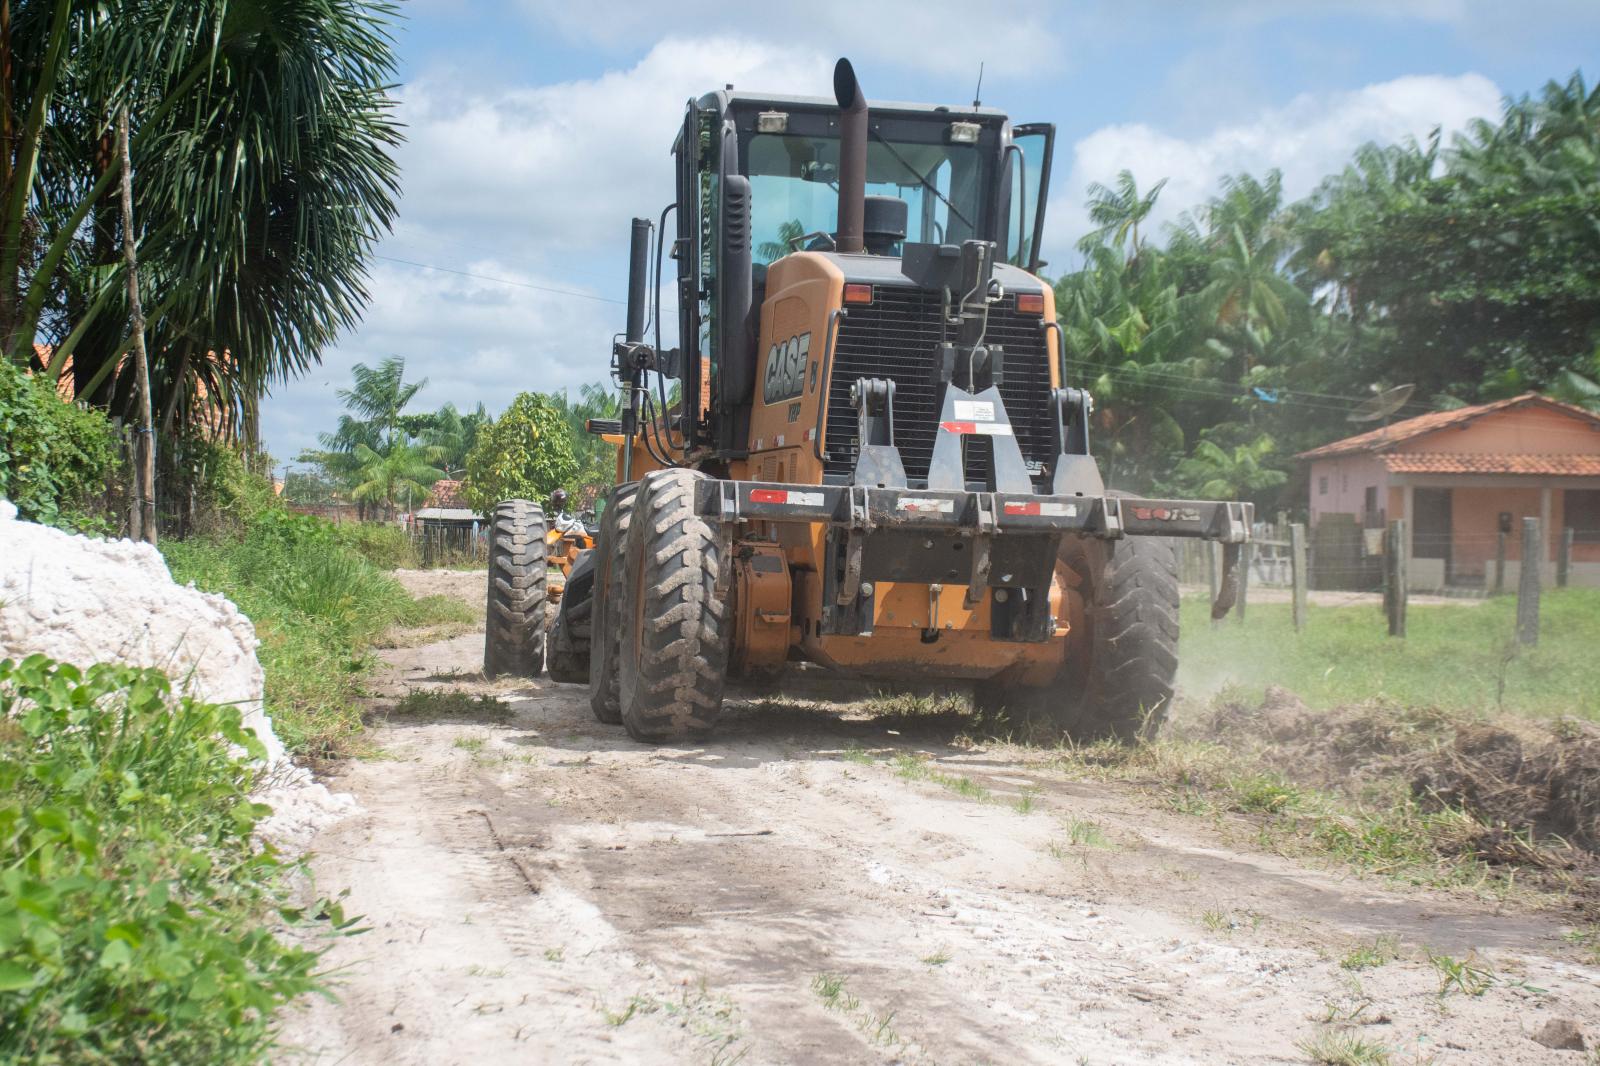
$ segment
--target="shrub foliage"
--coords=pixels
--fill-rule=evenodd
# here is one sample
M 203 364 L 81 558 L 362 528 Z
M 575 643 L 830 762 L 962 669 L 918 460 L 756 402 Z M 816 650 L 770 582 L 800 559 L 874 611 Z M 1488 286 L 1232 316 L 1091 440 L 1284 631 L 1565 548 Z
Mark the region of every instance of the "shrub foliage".
M 107 478 L 120 460 L 112 427 L 104 414 L 63 401 L 47 382 L 26 375 L 13 365 L 0 360 L 0 495 L 16 504 L 23 519 L 65 528 L 80 528 L 99 524 L 91 515 L 93 499 L 105 491 Z
M 271 849 L 252 843 L 252 827 L 270 810 L 248 797 L 252 771 L 245 753 L 260 754 L 260 744 L 242 728 L 239 709 L 177 698 L 159 671 L 108 664 L 80 670 L 37 656 L 0 663 L 0 1063 L 227 1063 L 257 1060 L 270 1044 L 273 1009 L 316 986 L 316 952 L 280 942 L 268 923 L 299 916 L 283 908 L 285 866 Z

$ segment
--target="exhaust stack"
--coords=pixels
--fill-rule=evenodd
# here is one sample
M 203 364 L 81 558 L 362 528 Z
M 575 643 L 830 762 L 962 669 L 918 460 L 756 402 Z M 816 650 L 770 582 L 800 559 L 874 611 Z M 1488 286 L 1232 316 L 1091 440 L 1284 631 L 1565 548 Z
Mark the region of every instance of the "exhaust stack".
M 844 253 L 861 253 L 864 249 L 864 229 L 866 166 L 869 114 L 867 104 L 849 60 L 842 57 L 836 64 L 833 78 L 836 100 L 841 110 L 838 177 L 839 189 L 837 228 L 837 251 Z

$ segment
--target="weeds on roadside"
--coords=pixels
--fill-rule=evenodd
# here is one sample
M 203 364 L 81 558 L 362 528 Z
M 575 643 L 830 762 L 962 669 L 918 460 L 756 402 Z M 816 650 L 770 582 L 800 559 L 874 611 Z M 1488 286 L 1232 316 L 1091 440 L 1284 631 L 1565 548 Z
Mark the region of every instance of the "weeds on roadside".
M 315 757 L 337 757 L 355 752 L 362 726 L 358 703 L 361 680 L 370 667 L 369 648 L 391 626 L 461 621 L 466 606 L 435 597 L 416 602 L 395 580 L 345 544 L 335 526 L 319 519 L 268 508 L 254 516 L 239 534 L 165 541 L 160 545 L 174 578 L 229 597 L 252 621 L 261 644 L 258 654 L 266 675 L 266 704 L 280 738 L 291 751 Z
M 933 953 L 927 956 L 923 957 L 920 961 L 925 964 L 934 967 L 942 966 L 949 962 L 953 957 L 947 949 L 941 947 Z
M 317 952 L 280 942 L 271 928 L 318 919 L 336 936 L 356 931 L 336 900 L 302 911 L 290 906 L 286 884 L 294 867 L 252 836 L 270 808 L 249 798 L 262 745 L 242 729 L 240 710 L 177 697 L 160 671 L 102 664 L 84 671 L 34 655 L 20 663 L 0 661 L 0 936 L 0 1062 L 255 1062 L 269 1048 L 276 1008 L 318 987 Z
M 891 1047 L 904 1043 L 892 1026 L 896 1011 L 875 1012 L 865 1007 L 858 997 L 848 991 L 845 977 L 832 974 L 819 974 L 812 980 L 812 989 L 822 1001 L 824 1007 L 848 1016 L 873 1045 Z
M 966 798 L 982 802 L 987 801 L 992 797 L 988 790 L 968 777 L 946 773 L 931 765 L 928 760 L 907 754 L 895 757 L 892 764 L 898 776 L 908 780 L 930 781 Z
M 1399 957 L 1399 939 L 1393 935 L 1385 934 L 1379 936 L 1370 944 L 1359 945 L 1344 955 L 1339 962 L 1342 969 L 1353 971 L 1380 967 Z
M 1295 1045 L 1311 1060 L 1323 1066 L 1387 1066 L 1391 1061 L 1390 1052 L 1383 1046 L 1355 1034 L 1338 1030 L 1322 1030 L 1312 1037 Z
M 1438 995 L 1443 998 L 1453 990 L 1474 997 L 1480 997 L 1497 982 L 1497 977 L 1491 968 L 1476 961 L 1475 956 L 1469 956 L 1465 959 L 1456 959 L 1451 956 L 1429 952 L 1429 960 L 1439 974 L 1440 984 Z
M 398 701 L 392 713 L 396 717 L 414 721 L 460 720 L 503 721 L 512 715 L 511 707 L 504 700 L 485 694 L 476 696 L 459 690 L 447 689 L 413 689 Z

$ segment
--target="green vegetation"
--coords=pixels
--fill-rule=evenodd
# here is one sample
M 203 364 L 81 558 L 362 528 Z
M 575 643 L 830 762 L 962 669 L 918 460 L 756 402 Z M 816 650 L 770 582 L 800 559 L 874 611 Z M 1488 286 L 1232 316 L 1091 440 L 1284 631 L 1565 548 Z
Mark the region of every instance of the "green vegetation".
M 1439 975 L 1440 981 L 1439 994 L 1441 998 L 1454 991 L 1473 997 L 1480 997 L 1498 980 L 1493 970 L 1473 957 L 1458 959 L 1447 955 L 1430 953 L 1429 960 Z
M 965 798 L 986 802 L 991 798 L 990 792 L 980 784 L 965 776 L 947 773 L 939 769 L 928 760 L 914 755 L 905 754 L 896 757 L 892 763 L 898 776 L 907 780 L 932 782 Z
M 1600 660 L 1593 652 L 1600 644 L 1600 590 L 1570 588 L 1546 590 L 1541 600 L 1541 643 L 1530 648 L 1514 642 L 1515 598 L 1502 596 L 1475 606 L 1415 607 L 1409 615 L 1406 640 L 1389 639 L 1380 611 L 1374 606 L 1312 607 L 1306 630 L 1295 634 L 1287 604 L 1250 604 L 1243 625 L 1231 618 L 1213 627 L 1204 602 L 1184 601 L 1179 691 L 1197 695 L 1230 684 L 1249 686 L 1281 685 L 1316 708 L 1383 697 L 1406 705 L 1479 713 L 1508 712 L 1533 716 L 1568 716 L 1600 719 Z
M 253 772 L 244 753 L 261 754 L 255 738 L 242 731 L 240 710 L 176 697 L 159 671 L 100 664 L 85 672 L 37 656 L 0 666 L 0 1062 L 237 1063 L 258 1061 L 271 1043 L 273 1010 L 318 986 L 315 952 L 279 942 L 268 925 L 304 919 L 286 905 L 286 867 L 271 848 L 259 848 L 251 833 L 268 809 L 248 798 Z M 336 904 L 317 908 L 336 930 L 349 928 Z
M 118 463 L 118 448 L 112 427 L 103 414 L 64 401 L 45 379 L 29 377 L 10 364 L 0 361 L 0 495 L 17 505 L 20 516 L 27 520 L 70 529 L 96 529 L 104 523 L 90 517 L 94 498 L 107 492 L 108 478 Z
M 524 498 L 544 502 L 555 489 L 568 486 L 580 470 L 567 422 L 560 410 L 546 396 L 536 393 L 520 393 L 498 420 L 481 433 L 467 461 L 467 480 L 463 494 L 470 505 L 485 513 L 503 499 Z
M 1399 939 L 1391 935 L 1383 935 L 1376 938 L 1373 943 L 1360 945 L 1348 952 L 1340 961 L 1340 965 L 1343 969 L 1357 971 L 1364 969 L 1380 967 L 1399 957 Z
M 349 754 L 362 725 L 357 703 L 370 645 L 392 624 L 418 625 L 457 620 L 463 608 L 451 601 L 421 603 L 344 541 L 345 529 L 315 518 L 268 508 L 255 516 L 237 533 L 164 542 L 162 548 L 175 578 L 227 596 L 251 619 L 263 644 L 258 653 L 266 673 L 266 701 L 279 736 L 292 751 L 318 758 Z
M 1326 1066 L 1387 1066 L 1391 1061 L 1390 1053 L 1384 1046 L 1347 1031 L 1331 1029 L 1321 1031 L 1311 1038 L 1296 1045 L 1314 1062 Z
M 1097 453 L 1109 484 L 1137 490 L 1253 499 L 1261 505 L 1293 506 L 1300 501 L 1291 455 L 1350 433 L 1344 416 L 1376 386 L 1417 385 L 1402 417 L 1541 389 L 1571 402 L 1600 406 L 1600 283 L 1590 265 L 1600 257 L 1600 128 L 1594 121 L 1600 93 L 1576 74 L 1565 83 L 1549 83 L 1537 97 L 1508 100 L 1500 123 L 1477 122 L 1452 143 L 1370 145 L 1302 202 L 1286 203 L 1279 173 L 1226 177 L 1217 195 L 1185 212 L 1158 243 L 1149 239 L 1147 223 L 1165 182 L 1139 190 L 1132 173 L 1090 190 L 1089 216 L 1097 228 L 1080 245 L 1086 261 L 1056 282 L 1056 303 L 1074 371 L 1097 397 Z
M 11 135 L 2 146 L 6 193 L 0 206 L 0 343 L 12 364 L 26 365 L 36 339 L 52 345 L 50 376 L 66 373 L 69 353 L 78 395 L 124 416 L 131 401 L 129 343 L 116 153 L 106 154 L 118 110 L 129 113 L 135 232 L 147 301 L 153 408 L 163 431 L 210 424 L 233 436 L 250 423 L 269 385 L 302 372 L 361 314 L 367 258 L 394 218 L 398 168 L 389 154 L 401 139 L 388 91 L 395 77 L 390 5 L 328 0 L 289 0 L 244 6 L 219 0 L 180 0 L 156 5 L 120 0 L 98 3 L 11 0 L 2 48 Z

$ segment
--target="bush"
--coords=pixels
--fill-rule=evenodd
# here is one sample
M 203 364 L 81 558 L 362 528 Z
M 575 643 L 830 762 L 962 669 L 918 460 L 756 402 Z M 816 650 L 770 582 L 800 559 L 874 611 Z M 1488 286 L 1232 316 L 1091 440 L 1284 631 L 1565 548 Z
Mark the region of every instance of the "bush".
M 347 523 L 336 526 L 339 541 L 356 552 L 373 565 L 385 570 L 417 567 L 419 562 L 415 546 L 409 533 L 399 526 L 373 523 Z
M 94 499 L 106 492 L 107 480 L 119 462 L 119 449 L 110 422 L 102 413 L 63 401 L 46 379 L 30 376 L 0 359 L 0 495 L 15 503 L 23 519 L 62 528 L 99 530 L 107 526 L 103 518 L 95 514 Z
M 252 770 L 240 748 L 259 756 L 260 744 L 242 729 L 239 709 L 176 698 L 162 673 L 112 664 L 78 669 L 36 656 L 0 667 L 0 1062 L 229 1063 L 258 1060 L 270 1044 L 274 1009 L 319 985 L 313 972 L 318 953 L 281 943 L 264 925 L 285 912 L 284 865 L 272 850 L 252 843 L 252 829 L 270 809 L 249 799 Z
M 517 498 L 545 501 L 554 490 L 569 484 L 580 470 L 564 415 L 547 399 L 538 393 L 521 393 L 495 423 L 479 431 L 473 448 L 467 459 L 467 472 L 461 495 L 469 505 L 485 515 L 501 500 Z

